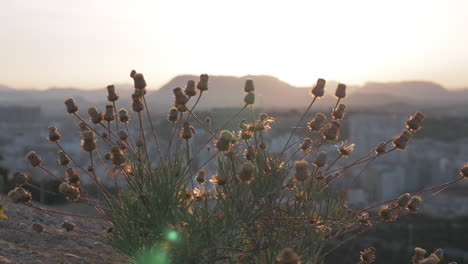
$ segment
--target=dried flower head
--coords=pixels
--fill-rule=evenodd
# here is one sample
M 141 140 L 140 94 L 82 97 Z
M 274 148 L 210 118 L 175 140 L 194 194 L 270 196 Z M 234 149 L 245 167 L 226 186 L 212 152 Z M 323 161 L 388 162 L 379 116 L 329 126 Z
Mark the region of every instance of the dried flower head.
M 183 93 L 181 88 L 179 87 L 175 88 L 174 87 L 173 92 L 175 97 L 174 101 L 174 105 L 185 105 L 188 101 L 188 97 Z
M 111 121 L 115 120 L 115 115 L 113 105 L 106 105 L 105 113 L 104 116 L 104 120 L 108 122 L 112 122 Z
M 66 182 L 64 182 L 60 184 L 58 189 L 60 193 L 64 194 L 67 200 L 75 201 L 79 199 L 81 195 L 79 190 L 78 187 Z
M 44 226 L 38 223 L 33 223 L 32 228 L 33 231 L 37 233 L 40 233 L 44 231 Z
M 317 168 L 324 167 L 326 165 L 327 157 L 327 153 L 325 151 L 320 151 L 314 160 L 313 163 L 314 166 L 319 167 Z
M 90 130 L 88 126 L 85 122 L 81 121 L 78 123 L 78 124 L 80 131 L 83 131 Z
M 200 169 L 197 174 L 196 179 L 197 183 L 201 184 L 205 182 L 206 170 L 204 169 Z
M 317 113 L 314 117 L 314 119 L 309 122 L 308 125 L 310 131 L 318 131 L 322 128 L 325 123 L 326 119 L 326 115 L 322 113 Z
M 354 149 L 355 147 L 355 144 L 347 144 L 347 140 L 345 140 L 340 146 L 338 149 L 339 153 L 343 156 L 347 158 Z
M 135 112 L 140 112 L 144 110 L 144 105 L 141 96 L 135 93 L 133 93 L 132 96 L 132 110 Z
M 360 263 L 365 264 L 369 264 L 374 262 L 376 257 L 376 250 L 374 247 L 370 247 L 366 249 L 365 250 L 360 252 Z
M 465 177 L 463 178 L 468 179 L 468 163 L 466 164 L 465 164 L 459 168 L 459 170 L 460 176 Z
M 112 146 L 110 151 L 111 153 L 111 160 L 113 164 L 117 166 L 121 166 L 126 162 L 126 158 L 122 150 L 119 146 L 115 145 L 113 146 Z
M 346 105 L 344 104 L 340 104 L 333 110 L 332 115 L 332 117 L 337 120 L 339 120 L 343 119 L 346 107 Z
M 123 131 L 125 130 L 120 130 L 117 132 L 117 136 L 120 140 L 125 141 L 128 139 L 128 135 L 127 132 Z
M 186 95 L 191 97 L 196 95 L 196 87 L 195 89 L 196 84 L 194 80 L 188 80 L 184 90 L 185 95 Z
M 217 141 L 216 140 L 215 146 L 218 151 L 224 152 L 229 150 L 232 144 L 235 140 L 235 137 L 233 133 L 227 130 L 224 130 L 220 132 L 220 136 Z
M 139 73 L 134 73 L 136 74 L 133 74 L 134 86 L 135 89 L 144 89 L 146 86 L 146 82 L 144 78 L 143 74 Z
M 303 182 L 307 180 L 309 176 L 307 168 L 308 164 L 308 162 L 304 160 L 299 160 L 294 162 L 295 172 L 294 177 L 296 181 Z
M 21 186 L 27 183 L 28 179 L 28 175 L 24 172 L 20 171 L 16 171 L 12 173 L 12 177 L 14 182 L 17 186 Z
M 245 93 L 254 92 L 255 88 L 254 89 L 254 84 L 252 79 L 247 79 L 245 82 L 244 91 L 247 92 Z
M 76 225 L 75 224 L 68 221 L 64 221 L 61 226 L 63 228 L 68 232 L 74 231 L 76 227 Z
M 71 167 L 69 167 L 65 172 L 66 178 L 67 176 L 67 181 L 72 184 L 78 185 L 80 182 L 80 175 L 76 169 Z
M 60 140 L 61 136 L 61 135 L 58 130 L 55 126 L 49 126 L 48 129 L 49 133 L 48 140 L 51 142 L 58 142 Z
M 197 89 L 198 89 L 203 92 L 208 90 L 208 80 L 209 78 L 207 74 L 202 74 L 201 73 L 200 78 L 197 84 Z
M 250 105 L 254 104 L 255 100 L 255 94 L 254 92 L 250 92 L 245 95 L 244 100 L 245 104 Z
M 37 167 L 42 165 L 42 158 L 37 154 L 33 151 L 29 151 L 31 152 L 27 153 L 26 158 L 29 162 L 32 167 Z
M 316 84 L 312 90 L 311 93 L 316 97 L 320 97 L 324 96 L 324 90 L 326 82 L 324 79 L 319 78 L 316 83 Z
M 8 193 L 8 196 L 13 203 L 28 203 L 32 201 L 31 193 L 29 192 L 25 189 L 21 187 L 16 187 Z
M 115 86 L 113 85 L 108 85 L 107 88 L 108 94 L 107 99 L 108 97 L 108 101 L 113 102 L 117 101 L 119 98 L 118 94 L 115 89 Z
M 418 211 L 423 201 L 423 200 L 420 196 L 414 195 L 416 196 L 412 196 L 410 201 L 409 202 L 407 206 L 407 210 L 411 212 L 415 212 Z
M 249 183 L 253 179 L 256 168 L 255 165 L 251 162 L 248 162 L 244 163 L 238 175 L 238 179 L 242 182 Z
M 412 136 L 411 132 L 407 130 L 403 130 L 401 134 L 397 136 L 392 140 L 394 147 L 400 150 L 405 150 L 409 141 L 412 137 Z
M 310 152 L 312 150 L 312 146 L 313 142 L 310 138 L 305 138 L 300 147 L 301 151 L 302 151 L 306 153 Z
M 69 162 L 70 164 L 70 160 L 69 158 L 63 150 L 59 150 L 57 153 L 58 160 L 57 158 L 57 160 L 59 165 L 64 166 L 68 166 Z
M 397 201 L 398 206 L 403 207 L 401 208 L 406 208 L 406 207 L 410 201 L 411 199 L 411 194 L 407 193 L 404 194 L 400 196 L 399 197 Z
M 66 109 L 69 114 L 74 114 L 78 112 L 78 107 L 75 103 L 73 99 L 74 98 L 68 98 L 64 100 L 64 104 L 66 105 Z
M 250 145 L 245 149 L 244 154 L 244 158 L 249 161 L 251 161 L 255 159 L 256 152 L 254 146 Z
M 341 83 L 339 83 L 335 92 L 335 96 L 340 99 L 342 99 L 346 97 L 346 85 Z
M 227 183 L 226 179 L 222 176 L 218 175 L 220 174 L 216 174 L 212 176 L 212 180 L 211 178 L 210 181 L 211 183 L 216 185 L 221 186 L 225 185 Z
M 80 133 L 82 137 L 81 144 L 82 149 L 86 152 L 92 152 L 96 150 L 97 146 L 96 140 L 94 139 L 95 135 L 94 132 L 90 131 L 84 131 Z
M 398 216 L 398 212 L 396 209 L 396 205 L 392 204 L 388 204 L 390 205 L 385 205 L 380 208 L 379 215 L 380 219 L 386 221 L 391 221 L 395 220 Z
M 422 248 L 416 247 L 414 250 L 414 254 L 412 258 L 412 263 L 415 264 L 419 264 L 421 260 L 423 260 L 424 259 L 427 252 L 426 250 Z
M 185 140 L 188 140 L 192 138 L 195 133 L 194 129 L 189 122 L 184 122 L 182 128 L 180 135 L 181 138 Z
M 411 131 L 416 131 L 420 129 L 421 128 L 420 124 L 424 119 L 425 118 L 423 114 L 419 112 L 416 112 L 415 114 L 409 117 L 408 118 L 406 121 L 406 127 Z
M 118 113 L 119 117 L 119 121 L 124 124 L 128 123 L 128 122 L 130 119 L 128 111 L 125 109 L 120 109 Z
M 276 261 L 280 264 L 301 264 L 300 258 L 298 254 L 291 248 L 286 248 L 282 250 L 276 258 Z
M 103 113 L 99 113 L 96 107 L 89 107 L 88 110 L 88 114 L 90 117 L 91 122 L 94 124 L 98 124 L 102 122 L 103 118 L 104 118 Z
M 106 152 L 104 155 L 104 159 L 109 161 L 111 158 L 111 153 L 110 152 Z
M 366 226 L 370 226 L 371 224 L 370 218 L 368 212 L 363 212 L 357 217 L 358 219 L 359 224 Z
M 378 155 L 384 154 L 386 152 L 386 148 L 387 144 L 386 142 L 383 142 L 379 144 L 374 151 L 376 151 L 374 152 Z
M 176 107 L 171 107 L 169 110 L 167 118 L 169 121 L 173 123 L 177 121 L 178 119 L 178 111 Z

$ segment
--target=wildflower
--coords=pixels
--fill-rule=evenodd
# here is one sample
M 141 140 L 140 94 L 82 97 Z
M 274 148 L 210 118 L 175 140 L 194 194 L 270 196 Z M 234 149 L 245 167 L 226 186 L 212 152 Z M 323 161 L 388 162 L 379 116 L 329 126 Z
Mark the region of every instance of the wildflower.
M 419 261 L 419 264 L 436 264 L 440 262 L 440 261 L 439 257 L 434 254 L 431 254 L 430 256 L 426 258 Z
M 206 170 L 204 169 L 200 169 L 198 172 L 196 177 L 196 181 L 200 184 L 204 183 L 205 182 Z
M 128 139 L 128 135 L 124 130 L 120 130 L 117 132 L 117 136 L 120 140 L 125 141 Z
M 335 92 L 335 96 L 340 99 L 342 99 L 346 97 L 346 85 L 341 83 L 339 83 Z
M 254 89 L 254 84 L 252 79 L 247 79 L 245 82 L 244 91 L 247 93 L 254 92 L 255 88 Z
M 181 138 L 187 140 L 191 139 L 195 133 L 194 129 L 189 122 L 184 122 L 180 135 Z
M 115 119 L 115 115 L 113 105 L 106 105 L 105 113 L 104 116 L 104 120 L 108 122 L 110 122 L 114 120 Z
M 218 151 L 228 151 L 232 144 L 235 140 L 235 137 L 233 133 L 227 130 L 224 130 L 220 132 L 220 136 L 217 141 L 216 140 L 215 146 Z
M 36 232 L 36 233 L 40 233 L 44 231 L 44 226 L 38 223 L 33 223 L 32 228 L 32 230 Z
M 351 144 L 347 145 L 347 141 L 345 140 L 340 146 L 338 149 L 339 153 L 343 156 L 346 157 L 348 157 L 350 153 L 354 150 L 355 146 L 355 144 Z
M 416 112 L 415 114 L 409 117 L 408 118 L 406 121 L 406 127 L 411 131 L 416 131 L 420 129 L 421 128 L 420 124 L 424 119 L 425 118 L 423 114 L 419 112 Z
M 314 117 L 315 118 L 308 123 L 309 129 L 311 131 L 316 131 L 320 130 L 323 126 L 325 122 L 326 118 L 325 114 L 321 113 L 317 113 Z
M 320 168 L 320 167 L 324 167 L 326 164 L 327 157 L 327 153 L 323 151 L 319 152 L 315 159 L 313 163 L 313 165 Z
M 304 160 L 299 160 L 294 162 L 295 172 L 295 173 L 294 177 L 296 181 L 303 182 L 307 180 L 309 175 L 307 170 L 308 162 Z
M 103 118 L 104 118 L 103 113 L 99 113 L 96 107 L 89 107 L 88 110 L 88 114 L 90 117 L 91 122 L 94 124 L 98 124 L 102 122 Z
M 79 110 L 74 101 L 73 98 L 68 98 L 64 100 L 64 104 L 66 105 L 66 109 L 69 114 L 76 114 L 78 111 Z
M 24 172 L 20 171 L 16 171 L 12 174 L 13 180 L 17 186 L 21 186 L 27 183 L 28 179 L 28 175 Z
M 95 151 L 97 147 L 96 140 L 94 139 L 95 135 L 94 132 L 90 131 L 84 131 L 80 133 L 82 137 L 81 144 L 82 149 L 87 152 L 91 152 Z
M 197 84 L 197 88 L 201 91 L 207 91 L 208 89 L 208 80 L 209 78 L 207 74 L 202 74 L 201 73 L 200 78 Z
M 135 89 L 144 89 L 146 86 L 146 82 L 144 78 L 143 74 L 139 73 L 134 73 L 136 74 L 133 74 L 134 86 Z
M 215 174 L 210 180 L 211 183 L 216 185 L 221 186 L 225 185 L 227 183 L 226 179 L 218 174 Z
M 187 84 L 184 91 L 185 95 L 189 96 L 192 97 L 190 96 L 194 96 L 196 95 L 195 82 L 194 80 L 189 80 L 187 83 Z
M 414 250 L 414 254 L 412 258 L 412 263 L 415 264 L 419 264 L 421 260 L 423 260 L 427 252 L 426 250 L 422 248 L 416 247 Z
M 8 196 L 13 203 L 27 203 L 31 202 L 32 198 L 30 192 L 29 192 L 25 189 L 21 187 L 16 187 L 8 193 Z
M 459 168 L 459 170 L 460 176 L 465 177 L 463 178 L 468 179 L 468 163 L 466 164 L 465 164 Z
M 4 206 L 0 204 L 0 219 L 8 219 L 8 217 L 4 212 Z
M 364 250 L 365 251 L 360 252 L 360 258 L 361 262 L 359 263 L 365 264 L 369 264 L 374 262 L 376 257 L 376 250 L 374 247 L 370 247 Z
M 382 206 L 379 212 L 379 216 L 382 220 L 387 221 L 391 221 L 395 220 L 398 216 L 398 213 L 396 209 L 394 208 L 397 207 L 393 204 L 388 205 Z
M 420 207 L 421 203 L 422 205 L 423 199 L 419 196 L 415 196 L 417 195 L 413 196 L 412 196 L 410 201 L 409 202 L 407 206 L 408 211 L 412 212 L 416 212 Z
M 384 142 L 383 142 L 379 144 L 374 151 L 376 151 L 374 152 L 378 155 L 384 154 L 386 151 L 386 145 L 388 145 Z
M 118 94 L 115 90 L 115 89 L 114 85 L 108 85 L 107 88 L 108 94 L 107 99 L 108 97 L 108 101 L 113 102 L 117 101 L 119 98 Z
M 169 110 L 168 116 L 167 119 L 171 122 L 173 123 L 177 121 L 178 119 L 178 112 L 177 108 L 173 107 L 172 106 Z
M 61 135 L 58 130 L 55 126 L 49 126 L 48 129 L 49 133 L 48 140 L 51 142 L 58 142 L 60 140 L 61 136 Z
M 291 248 L 286 248 L 282 250 L 276 258 L 276 261 L 280 264 L 301 264 L 300 258 L 298 254 Z
M 339 120 L 343 119 L 345 110 L 346 109 L 346 105 L 344 104 L 340 104 L 333 110 L 332 115 L 334 119 Z
M 255 100 L 255 96 L 254 92 L 250 92 L 246 94 L 244 98 L 244 102 L 248 105 L 250 105 L 254 104 Z
M 309 138 L 305 138 L 303 142 L 300 147 L 301 151 L 302 151 L 306 153 L 311 151 L 312 147 L 312 143 L 313 143 L 311 139 Z
M 254 175 L 255 171 L 256 168 L 254 164 L 250 162 L 244 163 L 239 174 L 238 175 L 238 179 L 243 182 L 248 183 L 251 181 Z
M 128 111 L 125 109 L 120 109 L 118 115 L 119 113 L 119 121 L 124 124 L 128 123 L 129 119 L 130 119 L 129 116 Z
M 58 189 L 60 193 L 64 194 L 67 200 L 75 201 L 78 200 L 81 195 L 79 190 L 78 187 L 74 186 L 69 183 L 64 182 L 60 184 Z
M 57 153 L 58 159 L 58 161 L 57 159 L 59 165 L 64 166 L 68 166 L 69 162 L 70 164 L 70 160 L 69 158 L 65 153 L 63 150 L 59 150 Z
M 399 197 L 397 202 L 398 206 L 405 208 L 407 206 L 411 199 L 411 195 L 408 193 L 406 193 L 404 194 Z
M 254 160 L 256 153 L 254 146 L 249 145 L 245 150 L 244 152 L 244 156 L 246 160 L 250 161 Z
M 411 132 L 407 130 L 403 130 L 401 134 L 393 139 L 393 144 L 395 147 L 396 148 L 400 150 L 405 150 L 407 146 L 407 144 L 412 137 L 412 136 Z
M 68 221 L 64 221 L 61 226 L 63 228 L 68 232 L 74 231 L 76 227 L 76 225 L 75 224 Z
M 316 83 L 315 87 L 313 88 L 311 93 L 316 97 L 320 97 L 324 96 L 324 90 L 326 81 L 323 79 L 319 78 Z
M 72 184 L 78 185 L 80 182 L 80 176 L 77 170 L 71 167 L 69 167 L 65 172 L 66 178 L 67 176 L 67 181 Z
M 185 105 L 188 101 L 188 97 L 183 93 L 181 88 L 179 87 L 175 88 L 174 87 L 173 92 L 175 97 L 174 104 L 177 105 Z
M 42 162 L 42 158 L 33 151 L 29 151 L 31 152 L 27 153 L 26 158 L 28 160 L 32 167 L 37 167 L 41 166 Z
M 111 153 L 111 160 L 113 164 L 117 166 L 121 166 L 126 162 L 126 158 L 122 150 L 119 146 L 115 145 L 113 146 L 112 146 L 110 151 Z
M 137 113 L 143 111 L 144 109 L 144 105 L 142 101 L 141 96 L 135 93 L 133 94 L 132 95 L 132 110 Z

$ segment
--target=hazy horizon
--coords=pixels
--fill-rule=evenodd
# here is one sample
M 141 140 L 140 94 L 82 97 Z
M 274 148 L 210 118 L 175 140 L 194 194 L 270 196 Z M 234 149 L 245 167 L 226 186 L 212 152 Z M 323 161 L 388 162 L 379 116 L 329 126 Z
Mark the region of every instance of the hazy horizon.
M 468 52 L 468 37 L 464 32 L 468 25 L 465 15 L 468 5 L 467 1 L 403 1 L 381 2 L 367 0 L 359 1 L 294 1 L 287 3 L 283 1 L 251 1 L 243 0 L 226 4 L 221 1 L 208 0 L 196 1 L 103 1 L 17 0 L 3 2 L 0 14 L 2 48 L 0 52 L 0 84 L 19 89 L 44 89 L 52 87 L 73 87 L 89 89 L 103 87 L 111 83 L 130 83 L 129 72 L 134 69 L 145 74 L 149 87 L 157 89 L 181 73 L 242 76 L 247 75 L 272 75 L 295 86 L 310 86 L 318 77 L 350 84 L 361 85 L 367 81 L 386 82 L 409 80 L 428 80 L 449 88 L 468 88 Z

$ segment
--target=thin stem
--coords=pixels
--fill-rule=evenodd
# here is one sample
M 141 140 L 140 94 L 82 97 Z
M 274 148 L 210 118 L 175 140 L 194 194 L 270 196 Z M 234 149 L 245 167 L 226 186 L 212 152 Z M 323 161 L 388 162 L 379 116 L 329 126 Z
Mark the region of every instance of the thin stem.
M 150 125 L 152 133 L 153 136 L 155 141 L 158 153 L 160 157 L 161 159 L 162 157 L 161 151 L 157 135 L 157 132 L 153 125 L 152 121 L 147 105 L 146 101 L 145 96 L 142 96 L 148 118 Z

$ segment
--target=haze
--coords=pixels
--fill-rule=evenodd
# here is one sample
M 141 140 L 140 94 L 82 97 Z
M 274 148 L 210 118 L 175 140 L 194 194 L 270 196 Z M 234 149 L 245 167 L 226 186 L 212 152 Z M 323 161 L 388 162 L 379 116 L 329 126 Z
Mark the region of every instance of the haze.
M 27 88 L 43 89 L 56 86 L 64 87 L 97 88 L 112 83 L 130 82 L 128 74 L 132 68 L 144 73 L 151 88 L 159 87 L 178 74 L 196 74 L 205 73 L 224 75 L 269 74 L 298 86 L 310 85 L 318 77 L 354 84 L 360 84 L 369 81 L 431 80 L 450 88 L 468 87 L 468 38 L 467 1 L 297 1 L 247 0 L 229 1 L 211 0 L 189 1 L 152 1 L 84 0 L 76 1 L 54 0 L 1 0 L 0 19 L 0 84 L 22 89 Z

